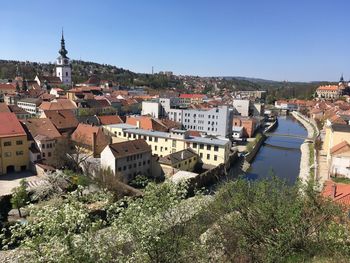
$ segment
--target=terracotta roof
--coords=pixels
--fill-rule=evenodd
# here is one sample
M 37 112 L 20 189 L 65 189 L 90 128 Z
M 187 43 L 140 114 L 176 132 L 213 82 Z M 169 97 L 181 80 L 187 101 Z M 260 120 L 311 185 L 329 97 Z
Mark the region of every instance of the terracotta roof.
M 188 131 L 190 136 L 197 137 L 201 137 L 201 135 L 199 131 L 191 130 Z
M 138 116 L 132 117 L 134 116 L 128 116 L 125 123 L 128 124 L 136 126 L 139 126 L 139 128 L 147 130 L 162 131 L 167 131 L 170 129 L 169 128 L 159 121 L 151 117 L 145 116 Z
M 40 82 L 48 81 L 46 82 L 51 83 L 61 84 L 62 82 L 60 78 L 55 76 L 38 76 Z M 42 82 L 41 84 L 43 84 Z
M 110 140 L 108 136 L 104 134 L 102 128 L 86 124 L 79 123 L 78 127 L 77 128 L 73 133 L 71 137 L 71 139 L 77 143 L 88 146 L 92 149 L 93 143 L 93 135 L 95 132 L 96 136 L 96 143 L 95 141 L 96 149 L 96 153 L 100 153 L 105 147 L 105 146 L 109 144 Z
M 336 85 L 323 85 L 325 86 L 321 86 L 317 88 L 317 91 L 338 91 L 339 89 L 340 88 Z
M 8 105 L 8 107 L 10 110 L 12 112 L 16 114 L 23 114 L 30 115 L 30 113 L 29 113 L 22 108 L 21 108 L 16 105 Z
M 124 123 L 121 118 L 117 115 L 105 115 L 103 116 L 98 116 L 99 120 L 101 125 L 105 125 L 114 124 Z
M 194 151 L 189 148 L 187 149 L 170 154 L 166 156 L 162 157 L 159 158 L 159 163 L 167 164 L 169 165 L 173 165 L 182 161 L 185 160 L 186 160 L 198 155 L 194 152 Z
M 203 94 L 180 94 L 180 96 L 178 97 L 185 99 L 203 99 L 207 96 Z
M 350 185 L 348 184 L 335 183 L 332 181 L 326 181 L 322 192 L 321 193 L 322 196 L 328 198 L 332 199 L 333 201 L 342 205 L 349 206 L 350 206 Z
M 51 121 L 47 118 L 42 118 L 34 119 L 36 118 L 32 119 L 29 119 L 20 121 L 28 128 L 28 129 L 34 139 L 37 135 L 45 136 L 51 139 L 61 138 L 61 135 Z
M 141 139 L 136 139 L 138 140 L 127 141 L 118 143 L 110 144 L 109 147 L 111 150 L 115 158 L 122 158 L 128 156 L 142 153 L 149 152 L 151 153 L 151 147 L 147 144 L 145 140 Z
M 73 110 L 77 108 L 71 100 L 65 99 L 58 99 L 54 102 L 42 102 L 42 103 L 39 107 L 40 109 L 45 110 L 62 110 L 66 109 Z
M 0 90 L 10 90 L 15 91 L 16 89 L 17 88 L 13 85 L 8 83 L 4 84 L 0 83 Z
M 70 110 L 53 110 L 49 111 L 44 111 L 45 116 L 50 119 L 55 126 L 58 130 L 65 129 L 72 129 L 77 127 L 79 123 L 73 112 Z
M 99 85 L 100 81 L 101 81 L 99 77 L 98 76 L 94 74 L 95 75 L 90 76 L 88 80 L 84 82 L 84 84 L 95 85 Z
M 4 103 L 0 103 L 0 112 L 11 112 L 8 106 Z
M 0 137 L 1 137 L 22 136 L 27 134 L 26 133 L 20 123 L 15 114 L 10 112 L 0 112 L 0 123 L 3 125 L 0 125 Z
M 331 154 L 337 154 L 345 152 L 349 150 L 350 148 L 350 146 L 348 142 L 346 141 L 342 141 L 342 142 L 334 146 L 330 149 Z

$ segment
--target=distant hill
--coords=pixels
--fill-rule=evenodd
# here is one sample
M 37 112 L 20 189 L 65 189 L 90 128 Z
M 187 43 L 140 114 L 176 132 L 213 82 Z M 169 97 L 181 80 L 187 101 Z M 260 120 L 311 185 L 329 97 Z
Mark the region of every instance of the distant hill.
M 158 89 L 172 87 L 177 87 L 182 83 L 171 76 L 161 75 L 140 74 L 128 70 L 111 65 L 77 60 L 72 60 L 72 77 L 73 83 L 80 83 L 87 80 L 93 73 L 103 80 L 109 80 L 117 82 L 120 86 L 128 86 L 133 85 L 148 86 L 152 88 Z M 44 74 L 53 75 L 55 65 L 51 63 L 26 62 L 10 60 L 0 60 L 0 79 L 14 79 L 18 74 L 26 79 L 34 79 L 37 74 L 41 75 Z

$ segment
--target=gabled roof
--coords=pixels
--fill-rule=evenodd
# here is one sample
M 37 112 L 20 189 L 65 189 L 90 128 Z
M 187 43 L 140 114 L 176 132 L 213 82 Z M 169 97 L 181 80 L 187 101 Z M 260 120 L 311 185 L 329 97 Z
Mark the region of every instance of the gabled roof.
M 162 157 L 159 158 L 159 163 L 163 164 L 172 165 L 176 164 L 182 161 L 187 160 L 193 157 L 198 156 L 192 149 L 188 148 L 189 149 L 184 149 L 184 150 L 169 154 L 169 155 Z
M 100 125 L 104 125 L 115 124 L 124 123 L 122 119 L 117 115 L 104 115 L 102 116 L 98 116 L 100 123 Z
M 147 144 L 145 140 L 141 139 L 137 139 L 137 140 L 128 141 L 111 144 L 109 146 L 115 158 L 121 158 L 129 156 L 146 152 L 151 152 L 151 147 Z
M 17 118 L 15 114 L 10 112 L 0 112 L 0 124 L 1 122 L 0 129 L 0 137 L 5 137 L 20 136 L 27 135 Z
M 98 149 L 97 152 L 100 153 L 110 141 L 109 137 L 105 134 L 103 132 L 102 128 L 100 127 L 79 123 L 78 127 L 77 128 L 73 133 L 71 136 L 71 139 L 76 142 L 85 145 L 92 147 L 93 147 L 93 138 L 94 134 L 96 134 L 96 138 L 95 145 Z
M 47 81 L 48 83 L 61 84 L 62 84 L 62 82 L 60 78 L 55 76 L 37 76 L 40 82 L 42 82 Z
M 0 83 L 0 90 L 10 90 L 15 91 L 16 89 L 16 88 L 13 84 L 5 83 L 7 84 Z
M 162 131 L 168 131 L 169 129 L 168 127 L 163 124 L 163 123 L 151 117 L 145 116 L 128 116 L 125 123 L 128 124 L 136 126 L 137 126 L 138 123 L 139 128 L 147 130 Z
M 340 88 L 336 85 L 323 85 L 325 86 L 321 86 L 317 88 L 317 91 L 338 91 L 339 89 Z
M 42 104 L 38 107 L 41 109 L 45 111 L 46 110 L 62 110 L 66 109 L 73 110 L 77 108 L 71 100 L 65 99 L 57 99 L 56 101 L 52 102 L 42 102 Z
M 334 146 L 330 149 L 331 154 L 338 154 L 349 151 L 350 150 L 350 146 L 348 142 L 346 141 L 342 141 L 342 142 Z
M 206 95 L 202 94 L 180 94 L 179 98 L 186 99 L 202 99 L 206 98 Z
M 333 201 L 342 205 L 349 206 L 350 206 L 350 185 L 348 184 L 335 183 L 332 181 L 326 181 L 323 191 L 321 193 L 322 196 L 328 198 L 332 199 Z
M 45 116 L 51 120 L 51 121 L 55 126 L 58 130 L 65 129 L 72 129 L 77 127 L 79 123 L 73 112 L 70 110 L 51 110 L 49 111 L 44 111 Z
M 34 138 L 38 135 L 45 136 L 52 139 L 60 138 L 62 136 L 61 135 L 51 121 L 47 118 L 32 118 L 34 119 L 21 120 L 21 122 L 25 125 L 32 136 Z

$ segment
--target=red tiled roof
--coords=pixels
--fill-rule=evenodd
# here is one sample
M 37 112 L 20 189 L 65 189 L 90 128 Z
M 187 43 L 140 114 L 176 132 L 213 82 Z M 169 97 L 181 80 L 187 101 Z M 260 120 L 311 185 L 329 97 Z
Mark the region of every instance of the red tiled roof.
M 118 124 L 123 123 L 122 119 L 117 115 L 105 115 L 103 116 L 98 116 L 98 117 L 100 121 L 101 125 Z
M 74 141 L 80 144 L 88 146 L 92 149 L 93 143 L 93 135 L 95 132 L 96 136 L 96 143 L 95 141 L 96 149 L 96 153 L 100 153 L 105 147 L 105 146 L 109 144 L 110 140 L 108 136 L 104 134 L 102 128 L 86 124 L 79 123 L 78 127 L 77 128 L 73 133 L 71 137 L 73 141 Z
M 206 96 L 203 94 L 180 94 L 180 96 L 178 97 L 185 99 L 204 99 Z
M 342 205 L 349 206 L 350 206 L 350 185 L 348 184 L 335 183 L 332 181 L 326 181 L 324 188 L 321 193 L 323 197 L 332 199 L 333 201 Z
M 138 140 L 127 141 L 118 143 L 110 144 L 109 147 L 111 150 L 115 158 L 120 158 L 128 156 L 142 153 L 146 152 L 150 152 L 151 154 L 151 147 L 147 144 L 145 140 L 141 139 L 136 139 Z
M 145 116 L 138 116 L 136 117 L 128 116 L 125 123 L 128 124 L 137 126 L 137 123 L 141 129 L 149 130 L 162 131 L 168 131 L 168 128 L 162 123 L 158 121 L 151 117 Z
M 0 137 L 4 137 L 21 136 L 26 135 L 26 134 L 15 114 L 10 112 L 0 112 L 0 123 L 3 125 L 0 125 Z
M 52 122 L 47 118 L 41 118 L 37 119 L 33 118 L 33 119 L 22 120 L 21 122 L 27 127 L 33 138 L 39 135 L 40 136 L 44 136 L 49 138 L 52 139 L 60 138 L 62 136 L 61 135 L 56 128 Z
M 55 126 L 58 130 L 65 129 L 72 129 L 77 127 L 79 123 L 73 112 L 70 110 L 51 110 L 49 111 L 44 111 L 45 116 L 51 120 L 51 121 Z
M 15 91 L 16 89 L 17 88 L 13 85 L 8 83 L 4 84 L 0 83 L 0 90 L 10 90 Z
M 348 151 L 350 148 L 350 146 L 348 142 L 346 141 L 342 141 L 342 142 L 334 146 L 330 149 L 331 154 L 340 153 Z
M 325 86 L 321 86 L 316 89 L 319 91 L 338 91 L 339 89 L 340 88 L 336 85 L 323 85 Z
M 65 99 L 57 99 L 57 101 L 55 102 L 43 102 L 39 107 L 40 109 L 45 110 L 62 110 L 66 109 L 73 110 L 77 108 L 71 100 Z

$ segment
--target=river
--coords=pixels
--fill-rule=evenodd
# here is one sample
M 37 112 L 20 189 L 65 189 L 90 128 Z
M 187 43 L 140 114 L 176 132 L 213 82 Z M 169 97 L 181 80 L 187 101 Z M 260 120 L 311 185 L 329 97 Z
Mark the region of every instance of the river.
M 303 142 L 302 139 L 286 137 L 271 136 L 266 140 L 264 145 L 260 149 L 246 174 L 247 178 L 252 179 L 258 179 L 268 177 L 271 173 L 272 170 L 275 175 L 283 179 L 290 184 L 294 184 L 299 174 L 300 166 L 300 160 L 301 156 L 300 147 Z M 306 136 L 307 132 L 303 126 L 294 118 L 291 116 L 280 116 L 278 119 L 278 126 L 273 133 L 286 134 L 301 135 Z

